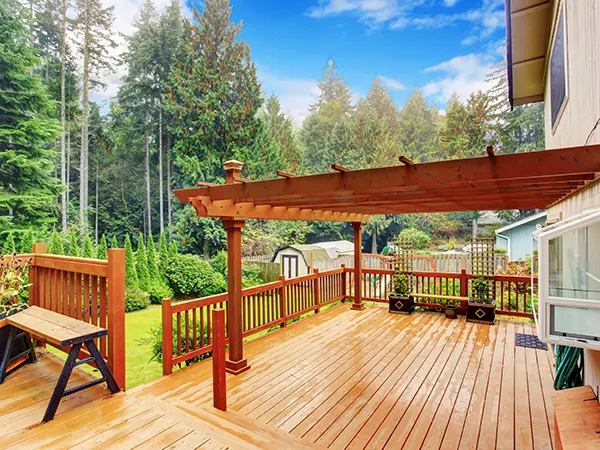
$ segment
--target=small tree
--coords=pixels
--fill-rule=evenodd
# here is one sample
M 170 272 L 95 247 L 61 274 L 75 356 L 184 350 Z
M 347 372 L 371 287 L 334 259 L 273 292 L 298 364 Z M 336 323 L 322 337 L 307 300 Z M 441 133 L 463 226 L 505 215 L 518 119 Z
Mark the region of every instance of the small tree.
M 77 240 L 77 236 L 75 232 L 71 232 L 70 236 L 69 253 L 68 251 L 69 256 L 80 256 L 79 247 Z
M 8 255 L 12 254 L 16 252 L 16 245 L 14 239 L 13 233 L 9 233 L 5 241 L 3 248 L 3 254 Z
M 51 254 L 60 255 L 64 255 L 64 248 L 62 236 L 54 228 L 51 235 L 50 242 L 48 252 Z
M 408 276 L 404 273 L 398 270 L 394 272 L 393 280 L 394 290 L 394 294 L 400 296 L 408 296 L 410 293 L 410 289 Z
M 422 231 L 415 228 L 408 228 L 400 231 L 399 237 L 401 241 L 412 241 L 414 248 L 420 250 L 427 248 L 431 240 L 430 236 L 426 233 Z
M 100 243 L 99 243 L 97 251 L 97 258 L 105 260 L 108 259 L 108 249 L 106 237 L 104 234 L 101 237 Z
M 169 259 L 170 259 L 178 254 L 178 250 L 177 245 L 174 241 L 169 244 L 168 253 Z
M 87 258 L 95 258 L 96 254 L 94 247 L 94 243 L 89 235 L 86 235 L 84 242 L 82 254 L 82 257 Z
M 484 276 L 480 276 L 473 280 L 471 285 L 473 298 L 477 301 L 485 303 L 493 303 L 493 299 L 491 295 L 492 284 L 490 280 L 486 279 Z
M 30 253 L 32 252 L 33 242 L 33 235 L 31 231 L 28 231 L 23 234 L 23 236 L 21 240 L 21 248 L 20 252 L 24 254 L 26 253 Z
M 148 239 L 147 251 L 148 269 L 149 276 L 150 280 L 159 280 L 159 273 L 158 268 L 155 248 L 153 238 L 151 234 L 149 234 Z
M 111 241 L 110 249 L 111 248 L 120 248 L 118 242 L 116 235 L 114 235 Z
M 135 256 L 136 263 L 136 267 L 138 278 L 139 286 L 143 291 L 147 291 L 149 287 L 150 281 L 148 265 L 147 256 L 147 252 L 146 247 L 144 243 L 144 238 L 142 233 L 140 233 L 138 239 L 138 245 L 137 250 Z
M 126 265 L 126 286 L 129 288 L 139 288 L 139 282 L 136 268 L 135 257 L 132 247 L 131 242 L 128 233 L 125 238 Z

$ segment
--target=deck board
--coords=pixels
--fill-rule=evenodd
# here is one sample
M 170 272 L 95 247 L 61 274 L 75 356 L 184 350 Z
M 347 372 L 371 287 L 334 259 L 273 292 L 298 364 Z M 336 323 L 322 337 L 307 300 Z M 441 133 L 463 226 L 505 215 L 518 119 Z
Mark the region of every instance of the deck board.
M 519 448 L 552 449 L 553 428 L 552 393 L 554 359 L 550 352 L 515 347 L 515 332 L 535 333 L 531 323 L 499 321 L 494 326 L 466 323 L 464 318 L 452 321 L 435 312 L 419 312 L 409 316 L 388 314 L 385 308 L 373 305 L 362 311 L 353 311 L 344 303 L 245 344 L 245 354 L 253 368 L 237 376 L 227 375 L 229 412 L 222 413 L 212 409 L 212 367 L 209 359 L 124 393 L 111 396 L 100 386 L 65 399 L 54 421 L 41 425 L 37 424 L 61 367 L 54 355 L 14 373 L 0 389 L 0 419 L 12 430 L 0 438 L 0 448 L 30 449 L 51 448 L 255 449 L 259 448 L 406 449 L 484 449 Z

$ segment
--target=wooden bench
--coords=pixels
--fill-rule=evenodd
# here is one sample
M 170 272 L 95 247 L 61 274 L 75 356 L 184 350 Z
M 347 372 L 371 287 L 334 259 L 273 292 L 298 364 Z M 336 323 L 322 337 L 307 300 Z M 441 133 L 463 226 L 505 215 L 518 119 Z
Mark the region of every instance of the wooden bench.
M 586 386 L 553 392 L 554 421 L 556 450 L 585 449 L 600 449 L 600 405 L 590 386 Z
M 415 299 L 419 298 L 426 299 L 435 299 L 451 301 L 456 302 L 460 302 L 461 305 L 460 308 L 466 310 L 467 303 L 469 299 L 468 297 L 458 296 L 439 295 L 435 294 L 411 293 L 410 295 Z M 446 305 L 440 304 L 423 303 L 419 302 L 415 302 L 415 306 L 429 307 L 431 308 L 444 309 Z
M 63 349 L 70 348 L 65 364 L 59 377 L 42 422 L 46 422 L 53 419 L 62 398 L 90 387 L 106 382 L 112 393 L 118 392 L 119 388 L 111 372 L 93 340 L 108 335 L 108 330 L 35 306 L 27 309 L 6 318 L 8 324 Z M 94 362 L 103 377 L 66 390 L 66 387 L 73 369 L 77 366 Z M 85 346 L 90 356 L 79 360 L 82 346 Z

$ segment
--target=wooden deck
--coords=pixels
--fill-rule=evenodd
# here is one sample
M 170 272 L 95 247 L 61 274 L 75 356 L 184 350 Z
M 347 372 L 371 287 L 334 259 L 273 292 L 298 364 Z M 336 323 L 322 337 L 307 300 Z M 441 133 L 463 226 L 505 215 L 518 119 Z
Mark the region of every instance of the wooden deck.
M 494 326 L 465 323 L 464 319 L 449 321 L 440 313 L 417 313 L 410 316 L 388 314 L 384 307 L 369 307 L 363 311 L 350 311 L 347 304 L 338 306 L 245 345 L 245 353 L 253 368 L 237 376 L 228 375 L 228 413 L 222 413 L 212 408 L 211 363 L 207 360 L 127 392 L 66 411 L 62 405 L 54 422 L 25 430 L 9 427 L 9 434 L 0 438 L 0 448 L 168 448 L 274 448 L 433 449 L 552 448 L 553 416 L 551 403 L 553 364 L 552 352 L 514 347 L 514 333 L 534 333 L 532 324 L 500 321 Z M 12 414 L 5 397 L 0 394 L 0 423 L 6 426 L 5 416 Z M 5 394 L 14 380 L 9 380 L 0 388 Z M 20 384 L 13 389 L 26 389 Z

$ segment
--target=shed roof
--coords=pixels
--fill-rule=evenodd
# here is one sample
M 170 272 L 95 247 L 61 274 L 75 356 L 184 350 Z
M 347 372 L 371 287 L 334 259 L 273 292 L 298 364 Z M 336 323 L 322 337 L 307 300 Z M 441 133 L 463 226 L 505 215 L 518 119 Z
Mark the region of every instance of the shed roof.
M 403 165 L 361 170 L 350 170 L 334 164 L 332 167 L 336 172 L 304 176 L 281 174 L 284 178 L 259 181 L 244 180 L 238 177 L 229 177 L 230 183 L 178 190 L 174 192 L 181 202 L 190 202 L 201 216 L 241 219 L 294 220 L 356 222 L 367 222 L 372 214 L 397 214 L 431 212 L 519 209 L 541 209 L 567 195 L 593 178 L 600 169 L 600 144 L 534 152 L 496 155 L 491 151 L 488 157 L 483 157 L 416 164 L 402 158 Z
M 526 224 L 537 220 L 547 216 L 547 212 L 545 211 L 540 213 L 532 215 L 501 228 L 495 230 L 495 233 L 498 234 L 509 230 Z
M 293 249 L 301 253 L 305 262 L 307 266 L 310 265 L 310 261 L 314 262 L 323 261 L 327 261 L 331 259 L 327 251 L 323 248 L 313 244 L 296 244 L 292 245 L 289 245 L 281 248 L 276 251 L 272 259 L 274 261 L 278 253 L 283 250 L 288 249 Z

